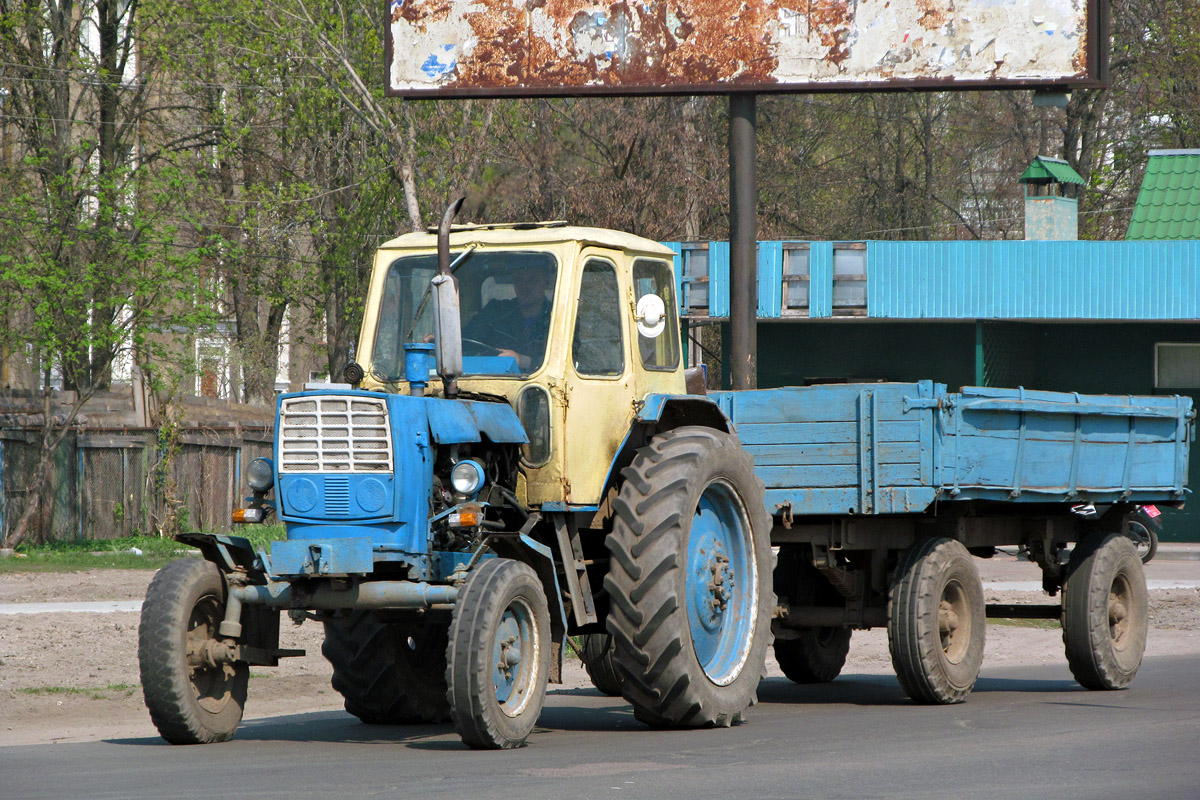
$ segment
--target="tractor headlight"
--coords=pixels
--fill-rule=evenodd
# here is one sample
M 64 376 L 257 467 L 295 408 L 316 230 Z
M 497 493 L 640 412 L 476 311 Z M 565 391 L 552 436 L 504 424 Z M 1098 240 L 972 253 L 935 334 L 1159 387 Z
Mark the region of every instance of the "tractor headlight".
M 252 460 L 247 470 L 247 483 L 254 492 L 265 492 L 273 486 L 274 478 L 273 462 L 269 459 L 260 457 Z
M 482 466 L 474 460 L 463 460 L 456 464 L 451 471 L 451 484 L 455 492 L 461 495 L 472 496 L 477 493 L 484 483 L 485 477 Z

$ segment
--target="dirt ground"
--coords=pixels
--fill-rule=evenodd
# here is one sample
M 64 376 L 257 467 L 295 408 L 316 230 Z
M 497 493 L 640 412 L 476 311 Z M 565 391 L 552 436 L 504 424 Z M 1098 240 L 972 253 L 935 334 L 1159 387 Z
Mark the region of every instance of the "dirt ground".
M 136 653 L 139 615 L 135 612 L 0 615 L 0 746 L 156 736 L 142 701 Z M 307 656 L 283 660 L 280 667 L 252 669 L 246 719 L 342 708 L 341 697 L 329 687 L 330 668 L 320 655 L 321 627 L 313 622 L 295 627 L 283 618 L 281 647 L 306 649 Z M 153 573 L 139 570 L 97 570 L 75 573 L 0 574 L 0 603 L 140 600 Z M 1146 656 L 1200 655 L 1200 589 L 1151 589 L 1151 629 Z M 1026 664 L 1065 664 L 1060 628 L 994 623 L 988 627 L 984 667 Z M 988 603 L 1047 602 L 1040 592 L 998 591 L 988 588 L 988 582 L 1039 579 L 1032 565 L 997 559 L 979 563 Z M 855 632 L 845 674 L 892 674 L 884 630 Z M 1200 580 L 1200 562 L 1154 562 L 1147 569 L 1149 579 L 1164 574 L 1179 579 Z M 568 660 L 563 672 L 567 689 L 591 685 L 577 660 Z M 772 675 L 781 675 L 772 661 Z

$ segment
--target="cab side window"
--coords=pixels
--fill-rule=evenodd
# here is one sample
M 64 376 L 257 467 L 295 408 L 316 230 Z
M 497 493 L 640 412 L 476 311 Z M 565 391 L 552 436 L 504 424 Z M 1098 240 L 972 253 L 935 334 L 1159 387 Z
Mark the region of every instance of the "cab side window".
M 582 276 L 573 340 L 572 357 L 576 371 L 581 375 L 602 376 L 617 376 L 624 372 L 624 356 L 619 289 L 615 269 L 610 263 L 593 258 L 585 264 Z
M 662 307 L 665 313 L 663 330 L 657 336 L 649 337 L 638 331 L 638 349 L 645 369 L 668 371 L 674 370 L 679 365 L 679 351 L 678 326 L 674 293 L 674 276 L 672 268 L 667 262 L 639 258 L 633 265 L 633 283 L 636 303 L 640 303 L 644 296 L 651 294 L 658 296 L 662 301 Z

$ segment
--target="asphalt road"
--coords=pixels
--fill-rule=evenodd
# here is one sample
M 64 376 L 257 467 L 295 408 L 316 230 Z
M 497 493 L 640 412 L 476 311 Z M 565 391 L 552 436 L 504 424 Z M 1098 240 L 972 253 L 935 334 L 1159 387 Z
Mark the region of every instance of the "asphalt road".
M 592 798 L 821 798 L 918 798 L 1089 799 L 1121 798 L 1191 800 L 1200 796 L 1200 658 L 1148 659 L 1131 690 L 1099 693 L 1079 689 L 1064 666 L 986 669 L 965 705 L 921 708 L 907 701 L 893 676 L 847 675 L 824 687 L 799 687 L 781 678 L 765 681 L 749 722 L 730 730 L 654 732 L 636 722 L 626 705 L 588 690 L 552 692 L 529 746 L 514 752 L 470 752 L 447 727 L 382 728 L 362 725 L 345 714 L 329 712 L 253 721 L 243 725 L 234 741 L 220 745 L 174 748 L 157 739 L 117 740 L 84 744 L 0 748 L 0 799 L 121 798 L 367 798 L 376 797 L 588 800 Z

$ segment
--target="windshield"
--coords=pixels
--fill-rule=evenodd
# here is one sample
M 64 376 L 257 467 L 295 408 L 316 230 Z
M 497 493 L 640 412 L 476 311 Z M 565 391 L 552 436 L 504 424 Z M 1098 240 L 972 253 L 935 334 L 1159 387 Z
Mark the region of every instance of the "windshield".
M 463 331 L 463 375 L 520 376 L 537 371 L 544 361 L 557 269 L 556 257 L 547 252 L 475 252 L 470 252 L 453 270 L 458 283 Z M 404 379 L 404 343 L 433 341 L 433 300 L 429 285 L 437 270 L 437 254 L 399 257 L 389 265 L 372 356 L 372 372 L 379 380 L 392 382 Z M 451 252 L 452 263 L 463 252 Z

